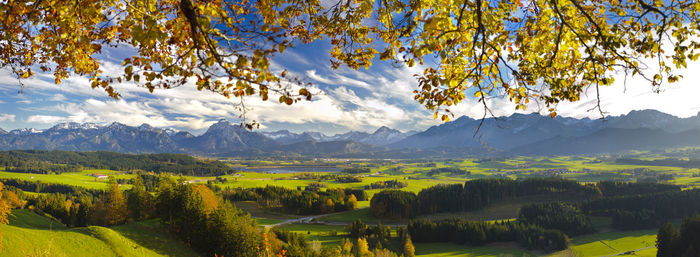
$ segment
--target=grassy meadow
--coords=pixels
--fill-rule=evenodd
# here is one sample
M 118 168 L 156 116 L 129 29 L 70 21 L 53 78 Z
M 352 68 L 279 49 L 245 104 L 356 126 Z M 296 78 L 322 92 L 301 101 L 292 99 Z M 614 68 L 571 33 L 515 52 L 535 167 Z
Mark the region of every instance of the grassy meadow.
M 3 234 L 3 243 L 4 249 L 0 256 L 101 256 L 197 256 L 197 254 L 185 246 L 161 228 L 158 220 L 150 220 L 122 225 L 109 228 L 94 226 L 79 228 L 69 228 L 51 219 L 27 210 L 14 210 L 10 216 L 10 224 L 2 226 Z
M 369 160 L 257 161 L 224 159 L 232 168 L 237 170 L 266 169 L 295 169 L 288 173 L 273 173 L 246 171 L 219 177 L 182 177 L 192 183 L 208 183 L 221 188 L 251 188 L 272 185 L 294 189 L 306 187 L 311 183 L 321 183 L 328 188 L 348 188 L 363 189 L 375 182 L 394 180 L 408 183 L 402 190 L 415 192 L 439 184 L 463 183 L 472 179 L 491 177 L 525 178 L 529 177 L 558 176 L 588 183 L 604 180 L 633 181 L 649 180 L 692 187 L 700 185 L 700 169 L 666 166 L 627 165 L 615 162 L 616 156 L 556 156 L 552 157 L 523 157 L 484 159 L 424 160 Z M 194 252 L 166 233 L 156 219 L 107 228 L 102 227 L 68 228 L 55 221 L 26 210 L 14 210 L 9 224 L 2 227 L 5 248 L 0 256 L 27 256 L 50 252 L 50 256 L 93 256 L 96 251 L 102 256 L 197 256 Z M 609 219 L 594 217 L 593 222 L 600 232 L 572 238 L 570 249 L 553 253 L 531 252 L 514 243 L 492 244 L 478 247 L 441 243 L 416 243 L 416 256 L 601 256 L 618 254 L 637 250 L 635 256 L 655 256 L 656 230 L 617 231 L 609 228 Z M 319 241 L 325 247 L 337 246 L 346 235 L 344 225 L 359 219 L 365 222 L 375 224 L 380 222 L 393 226 L 404 224 L 408 221 L 379 220 L 369 213 L 369 201 L 359 201 L 357 210 L 330 215 L 318 218 L 315 224 L 286 224 L 279 227 L 283 229 L 303 234 L 311 241 Z M 9 178 L 69 185 L 93 189 L 107 189 L 107 179 L 95 179 L 91 174 L 98 173 L 109 175 L 121 179 L 128 179 L 136 175 L 126 171 L 100 170 L 86 170 L 75 173 L 51 174 L 33 174 L 5 172 L 0 167 L 0 179 Z M 515 218 L 521 206 L 527 203 L 568 199 L 544 199 L 536 197 L 525 197 L 495 204 L 479 211 L 456 213 L 444 213 L 418 217 L 433 220 L 455 217 L 477 220 L 509 220 Z M 302 216 L 275 213 L 259 208 L 255 202 L 235 202 L 236 206 L 250 212 L 260 225 L 273 225 Z M 352 175 L 362 178 L 361 182 L 343 183 L 333 180 L 301 179 L 300 175 L 306 174 L 325 175 L 344 167 L 370 167 L 372 172 Z M 638 152 L 631 156 L 640 160 L 659 160 L 674 152 L 658 153 Z M 464 169 L 465 174 L 436 173 L 431 170 L 445 167 Z M 366 190 L 370 198 L 382 189 Z M 122 184 L 121 189 L 130 189 L 130 184 Z M 323 172 L 324 167 L 330 171 Z

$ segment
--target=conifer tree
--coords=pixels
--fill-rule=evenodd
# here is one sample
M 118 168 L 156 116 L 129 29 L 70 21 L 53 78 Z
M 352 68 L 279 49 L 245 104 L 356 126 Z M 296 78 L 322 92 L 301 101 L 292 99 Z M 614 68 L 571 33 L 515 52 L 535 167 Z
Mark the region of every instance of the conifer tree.
M 657 257 L 669 257 L 678 256 L 678 252 L 677 249 L 680 238 L 680 234 L 679 230 L 675 228 L 676 227 L 670 222 L 663 225 L 659 230 L 657 236 L 656 246 L 658 250 L 657 253 Z

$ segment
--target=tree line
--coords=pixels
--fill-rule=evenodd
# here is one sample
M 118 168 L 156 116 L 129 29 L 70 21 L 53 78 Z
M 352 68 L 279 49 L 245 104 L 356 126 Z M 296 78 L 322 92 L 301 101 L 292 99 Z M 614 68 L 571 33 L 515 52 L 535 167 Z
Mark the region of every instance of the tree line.
M 365 188 L 366 190 L 377 189 L 398 189 L 406 187 L 408 183 L 403 181 L 393 180 L 388 180 L 386 181 L 380 181 L 374 182 L 369 185 L 366 185 Z
M 700 256 L 700 216 L 696 214 L 694 216 L 683 219 L 679 230 L 671 223 L 664 224 L 659 230 L 657 234 L 656 247 L 657 245 L 657 257 L 691 257 Z
M 427 174 L 429 176 L 440 175 L 438 174 L 444 173 L 448 173 L 451 175 L 469 175 L 472 173 L 463 169 L 455 167 L 444 167 L 440 168 L 434 168 L 430 170 Z
M 442 184 L 423 189 L 417 194 L 410 192 L 405 192 L 388 190 L 375 194 L 371 202 L 370 210 L 373 215 L 380 218 L 410 218 L 422 214 L 429 214 L 445 212 L 455 212 L 479 210 L 496 202 L 525 196 L 538 195 L 567 195 L 575 199 L 596 199 L 608 196 L 635 195 L 659 192 L 680 193 L 680 187 L 673 185 L 667 185 L 647 183 L 601 182 L 594 184 L 581 184 L 576 181 L 557 177 L 546 177 L 544 178 L 530 178 L 518 180 L 503 178 L 490 178 L 470 180 L 462 184 Z
M 562 250 L 568 248 L 568 238 L 565 233 L 554 229 L 546 229 L 536 225 L 504 221 L 500 222 L 474 221 L 459 219 L 447 219 L 442 221 L 419 220 L 413 220 L 408 224 L 407 229 L 414 242 L 426 243 L 439 242 L 451 242 L 457 244 L 462 244 L 478 246 L 496 242 L 501 242 L 516 241 L 524 247 L 529 249 L 546 250 L 550 251 L 557 250 Z
M 569 236 L 575 236 L 594 232 L 590 217 L 585 214 L 573 205 L 555 202 L 556 203 L 539 203 L 524 205 L 519 211 L 517 222 L 539 226 L 546 229 L 555 229 L 563 232 Z
M 50 183 L 39 181 L 31 181 L 16 179 L 5 178 L 0 180 L 3 183 L 7 186 L 17 188 L 21 190 L 26 192 L 43 193 L 52 193 L 71 194 L 86 193 L 95 196 L 102 194 L 105 190 L 97 189 L 90 189 L 71 185 Z
M 106 151 L 86 152 L 54 151 L 28 150 L 15 150 L 11 151 L 0 151 L 0 166 L 4 166 L 7 171 L 42 173 L 46 174 L 51 173 L 76 172 L 86 168 L 129 171 L 134 170 L 151 171 L 157 173 L 170 173 L 197 176 L 218 176 L 232 173 L 232 169 L 224 163 L 216 160 L 202 160 L 183 154 L 126 154 Z
M 367 199 L 367 195 L 365 191 L 360 189 L 342 188 L 329 188 L 324 191 L 317 189 L 295 190 L 282 187 L 268 185 L 267 187 L 226 189 L 223 193 L 224 198 L 231 201 L 256 201 L 260 207 L 276 210 L 283 213 L 303 215 L 329 213 L 357 209 L 357 201 L 362 201 Z
M 700 210 L 700 189 L 692 189 L 681 191 L 670 191 L 636 195 L 631 195 L 607 197 L 580 203 L 581 209 L 587 213 L 598 215 L 613 216 L 613 226 L 622 229 L 635 229 L 655 227 L 669 220 L 689 216 L 694 214 Z

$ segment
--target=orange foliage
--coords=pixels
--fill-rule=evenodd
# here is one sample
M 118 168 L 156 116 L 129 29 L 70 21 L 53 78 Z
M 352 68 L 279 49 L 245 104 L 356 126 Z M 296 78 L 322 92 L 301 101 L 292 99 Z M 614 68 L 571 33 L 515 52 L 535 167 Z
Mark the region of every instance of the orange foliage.
M 202 199 L 206 213 L 209 214 L 219 206 L 219 202 L 217 197 L 213 191 L 208 187 L 200 184 L 201 185 L 194 185 L 193 188 L 194 191 L 197 192 Z

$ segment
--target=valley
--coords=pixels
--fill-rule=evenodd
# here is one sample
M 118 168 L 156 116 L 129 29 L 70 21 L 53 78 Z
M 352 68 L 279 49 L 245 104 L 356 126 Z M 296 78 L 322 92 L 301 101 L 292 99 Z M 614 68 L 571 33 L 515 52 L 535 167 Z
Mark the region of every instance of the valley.
M 146 189 L 156 197 L 159 193 L 148 180 L 167 177 L 193 185 L 201 184 L 212 190 L 220 198 L 250 214 L 259 228 L 266 230 L 280 230 L 297 233 L 322 249 L 342 248 L 349 236 L 348 227 L 358 219 L 372 226 L 387 226 L 391 233 L 387 247 L 397 249 L 395 238 L 415 220 L 438 221 L 448 219 L 480 220 L 494 222 L 517 222 L 522 206 L 555 202 L 575 203 L 589 200 L 589 197 L 564 194 L 551 194 L 521 195 L 511 199 L 496 200 L 481 209 L 420 214 L 409 218 L 378 217 L 371 209 L 371 198 L 385 190 L 397 190 L 417 194 L 440 185 L 454 185 L 489 179 L 501 179 L 521 181 L 555 178 L 574 181 L 582 185 L 591 185 L 600 181 L 616 181 L 626 183 L 660 183 L 690 190 L 700 184 L 700 168 L 693 160 L 695 148 L 679 148 L 662 151 L 636 151 L 611 155 L 579 155 L 548 157 L 530 157 L 526 156 L 453 159 L 365 159 L 317 158 L 293 160 L 219 158 L 215 162 L 205 161 L 201 164 L 217 167 L 222 163 L 231 169 L 215 176 L 199 175 L 176 174 L 173 166 L 155 165 L 167 170 L 141 170 L 136 161 L 132 169 L 93 169 L 89 163 L 109 164 L 92 155 L 82 156 L 80 171 L 55 173 L 49 165 L 39 165 L 31 172 L 19 172 L 10 165 L 0 168 L 0 179 L 7 189 L 14 191 L 29 203 L 41 195 L 79 190 L 109 190 L 111 181 L 118 181 L 120 190 L 126 193 L 132 189 L 135 176 L 146 178 Z M 656 229 L 619 230 L 609 216 L 597 214 L 591 216 L 596 233 L 572 236 L 565 251 L 528 249 L 515 242 L 496 242 L 472 246 L 442 242 L 421 242 L 414 240 L 415 256 L 605 256 L 640 250 L 634 253 L 639 256 L 655 256 Z M 157 233 L 159 238 L 177 241 L 157 219 L 152 219 L 105 228 L 100 226 L 68 228 L 49 214 L 44 217 L 28 210 L 39 207 L 26 204 L 23 210 L 13 210 L 9 225 L 4 225 L 4 246 L 17 245 L 17 239 L 46 229 L 45 222 L 57 224 L 47 230 L 58 235 L 77 233 L 93 238 L 118 255 L 123 254 L 123 245 L 132 245 L 133 249 L 144 249 L 138 254 L 153 255 L 174 255 L 152 247 L 159 245 L 137 230 L 125 234 L 124 227 L 152 227 L 148 233 Z M 347 210 L 336 206 L 331 212 L 321 203 L 300 209 L 285 202 L 284 198 L 259 198 L 272 192 L 273 187 L 329 199 L 335 204 L 347 204 L 348 199 L 337 199 L 325 192 L 361 192 L 363 197 Z M 38 236 L 30 240 L 33 244 L 22 248 L 80 257 L 70 250 L 52 246 L 53 236 Z M 74 155 L 69 152 L 33 152 L 4 152 L 10 156 L 19 156 L 51 163 L 49 156 Z M 119 158 L 149 158 L 162 161 L 162 155 L 127 155 Z M 19 256 L 25 253 L 6 249 L 0 256 Z M 51 185 L 65 185 L 75 189 L 53 189 Z M 31 190 L 26 185 L 43 184 Z M 186 157 L 175 156 L 167 162 Z M 680 225 L 680 216 L 672 221 Z M 109 178 L 96 178 L 95 173 Z M 261 199 L 268 199 L 264 205 Z

